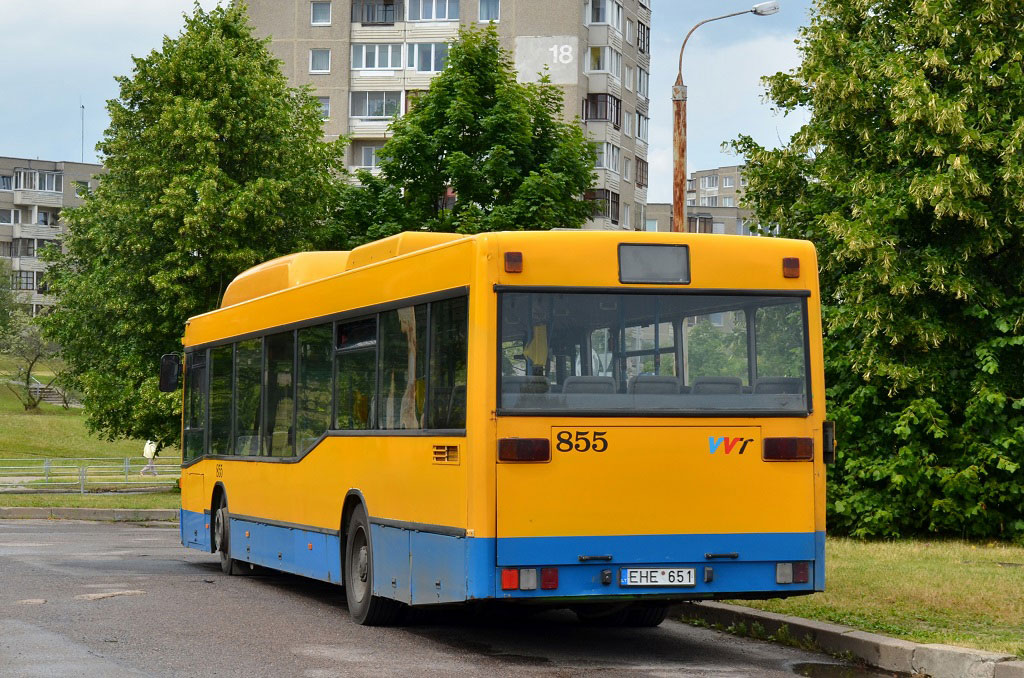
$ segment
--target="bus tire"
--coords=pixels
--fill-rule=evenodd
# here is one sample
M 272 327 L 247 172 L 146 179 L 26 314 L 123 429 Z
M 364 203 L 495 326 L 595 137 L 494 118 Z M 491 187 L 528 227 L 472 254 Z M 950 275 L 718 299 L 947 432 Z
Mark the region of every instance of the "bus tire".
M 219 556 L 222 573 L 230 575 L 239 575 L 245 573 L 244 563 L 230 557 L 230 515 L 227 508 L 226 500 L 222 497 L 214 518 L 214 547 Z
M 668 612 L 670 606 L 666 603 L 652 603 L 648 604 L 638 603 L 628 608 L 624 626 L 640 628 L 645 627 L 657 627 L 666 619 Z
M 373 558 L 368 519 L 364 507 L 360 504 L 352 511 L 346 530 L 345 566 L 343 581 L 349 613 L 354 622 L 361 625 L 374 626 L 387 626 L 395 624 L 398 620 L 403 607 L 399 602 L 373 595 Z

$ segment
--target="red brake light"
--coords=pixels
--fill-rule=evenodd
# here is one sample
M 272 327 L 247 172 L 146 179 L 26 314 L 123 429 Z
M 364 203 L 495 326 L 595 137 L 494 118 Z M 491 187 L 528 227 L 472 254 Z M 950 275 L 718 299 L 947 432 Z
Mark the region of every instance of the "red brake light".
M 499 446 L 498 455 L 499 461 L 508 462 L 547 462 L 551 460 L 549 439 L 543 438 L 538 439 L 526 438 L 504 438 L 499 440 Z
M 551 567 L 541 568 L 541 589 L 546 590 L 553 590 L 558 588 L 558 568 Z
M 809 579 L 809 562 L 805 561 L 800 562 L 794 562 L 792 565 L 792 577 L 793 583 L 808 583 Z
M 523 256 L 522 252 L 505 252 L 504 257 L 504 262 L 505 272 L 510 273 L 521 273 L 523 270 Z
M 763 448 L 763 459 L 771 461 L 809 461 L 813 459 L 813 438 L 796 438 L 765 438 Z
M 502 590 L 517 590 L 519 587 L 519 572 L 518 568 L 508 568 L 502 570 L 501 580 Z
M 783 274 L 784 278 L 798 278 L 800 275 L 800 265 L 799 258 L 793 257 L 783 258 Z

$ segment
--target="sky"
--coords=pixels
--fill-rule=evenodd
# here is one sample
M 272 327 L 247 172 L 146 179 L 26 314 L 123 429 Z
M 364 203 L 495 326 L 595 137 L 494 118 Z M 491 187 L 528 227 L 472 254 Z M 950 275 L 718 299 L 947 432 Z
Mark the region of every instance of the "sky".
M 115 76 L 131 74 L 133 56 L 143 56 L 160 47 L 164 35 L 176 36 L 183 25 L 182 13 L 192 9 L 193 0 L 103 0 L 99 2 L 5 0 L 0 31 L 0 88 L 8 97 L 0 110 L 0 156 L 96 162 L 95 147 L 108 123 L 104 102 L 118 94 Z M 762 144 L 773 147 L 785 142 L 805 120 L 805 112 L 786 117 L 773 114 L 763 99 L 762 76 L 794 68 L 800 62 L 795 42 L 799 26 L 807 22 L 810 0 L 780 0 L 781 12 L 767 17 L 744 15 L 707 24 L 696 31 L 687 46 L 683 67 L 688 93 L 688 171 L 737 164 L 741 160 L 721 149 L 722 143 L 747 133 Z M 755 0 L 652 0 L 652 57 L 649 153 L 650 171 L 649 202 L 668 202 L 671 198 L 671 87 L 675 79 L 679 47 L 688 29 L 702 19 L 748 8 Z M 200 0 L 207 10 L 217 4 L 217 0 Z

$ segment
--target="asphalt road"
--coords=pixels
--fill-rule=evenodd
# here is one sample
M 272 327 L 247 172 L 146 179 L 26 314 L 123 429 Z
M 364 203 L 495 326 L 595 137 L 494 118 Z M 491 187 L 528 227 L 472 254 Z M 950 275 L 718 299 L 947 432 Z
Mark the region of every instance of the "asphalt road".
M 670 621 L 655 629 L 600 629 L 581 626 L 570 612 L 553 612 L 511 619 L 499 612 L 482 613 L 463 610 L 427 613 L 399 628 L 358 627 L 349 620 L 341 588 L 288 575 L 223 576 L 216 557 L 180 546 L 176 529 L 169 526 L 69 521 L 0 520 L 0 677 L 222 676 L 327 678 L 337 676 L 585 676 L 793 676 L 795 671 L 816 676 L 868 675 L 835 666 L 810 670 L 795 668 L 804 663 L 830 663 L 828 657 L 768 643 L 743 639 Z

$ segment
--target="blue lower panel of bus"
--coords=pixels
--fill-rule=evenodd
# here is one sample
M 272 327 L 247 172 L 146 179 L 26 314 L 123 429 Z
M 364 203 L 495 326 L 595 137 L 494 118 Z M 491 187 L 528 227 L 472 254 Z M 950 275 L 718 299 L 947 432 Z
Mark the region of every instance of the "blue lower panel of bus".
M 643 535 L 590 537 L 466 538 L 376 524 L 371 524 L 374 594 L 410 604 L 421 605 L 490 598 L 533 599 L 574 597 L 650 595 L 699 598 L 746 592 L 797 593 L 824 589 L 824 532 L 711 535 Z M 232 558 L 329 582 L 341 583 L 340 536 L 298 526 L 274 525 L 233 517 L 230 524 Z M 620 567 L 662 567 L 695 568 L 696 584 L 691 587 L 629 587 L 620 585 Z M 539 589 L 529 590 L 501 590 L 501 570 L 505 568 L 537 568 L 554 566 L 559 570 L 557 589 Z M 182 543 L 190 547 L 210 551 L 208 515 L 182 510 L 181 515 Z M 776 584 L 777 562 L 811 561 L 810 581 L 805 584 Z M 707 554 L 734 554 L 738 557 L 707 558 Z M 705 568 L 712 568 L 710 581 L 705 581 Z M 602 558 L 581 563 L 580 556 Z

